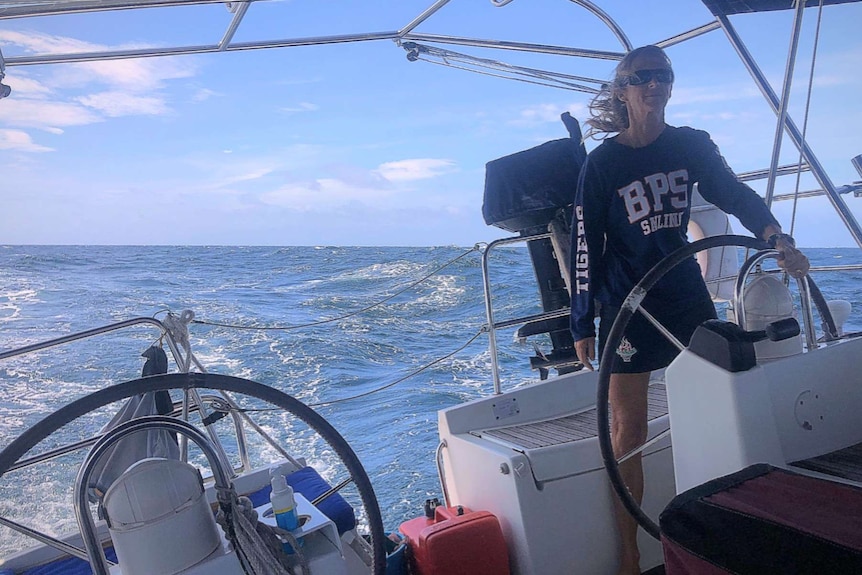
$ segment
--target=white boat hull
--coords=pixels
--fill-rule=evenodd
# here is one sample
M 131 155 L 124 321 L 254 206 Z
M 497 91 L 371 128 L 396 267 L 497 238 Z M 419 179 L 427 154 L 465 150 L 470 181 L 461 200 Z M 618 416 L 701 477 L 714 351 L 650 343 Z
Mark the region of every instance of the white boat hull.
M 588 437 L 569 441 L 545 437 L 544 443 L 558 443 L 539 447 L 524 447 L 501 433 L 492 433 L 504 425 L 508 428 L 575 415 L 565 421 L 570 425 L 580 417 L 587 423 L 594 411 L 597 376 L 594 372 L 567 375 L 440 411 L 439 421 L 440 437 L 445 444 L 443 455 L 445 482 L 451 505 L 463 505 L 473 510 L 488 510 L 497 516 L 508 544 L 512 569 L 515 575 L 546 575 L 599 574 L 615 572 L 618 560 L 618 540 L 614 515 L 612 490 L 603 466 L 594 424 L 591 431 L 577 432 Z M 663 439 L 643 452 L 646 485 L 644 508 L 654 519 L 674 495 L 673 462 L 669 439 Z M 643 570 L 662 564 L 662 552 L 658 542 L 642 532 L 640 545 Z M 650 420 L 649 437 L 656 435 L 669 426 L 666 414 Z

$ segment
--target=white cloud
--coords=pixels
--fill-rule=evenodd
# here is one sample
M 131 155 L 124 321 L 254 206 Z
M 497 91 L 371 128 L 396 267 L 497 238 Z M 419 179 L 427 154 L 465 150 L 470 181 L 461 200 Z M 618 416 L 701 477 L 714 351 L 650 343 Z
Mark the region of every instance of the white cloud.
M 89 124 L 102 121 L 107 117 L 134 115 L 161 115 L 171 112 L 164 91 L 167 81 L 192 76 L 196 72 L 189 59 L 138 58 L 110 61 L 72 63 L 40 69 L 39 79 L 15 69 L 7 72 L 7 83 L 13 88 L 13 96 L 0 106 L 0 122 L 12 126 L 36 127 L 57 133 L 58 127 Z M 62 53 L 97 52 L 138 47 L 130 45 L 110 46 L 86 42 L 67 37 L 31 32 L 0 30 L 0 43 L 12 45 L 25 53 L 41 54 Z
M 686 123 L 694 125 L 700 122 L 707 121 L 736 122 L 736 123 L 757 121 L 757 115 L 747 111 L 739 111 L 733 110 L 720 109 L 707 112 L 699 110 L 680 112 L 673 110 L 667 113 L 669 119 L 677 123 Z
M 33 32 L 22 32 L 7 30 L 0 30 L 0 41 L 17 45 L 32 53 L 40 53 L 85 52 L 92 51 L 98 46 L 93 44 L 71 38 L 59 36 L 55 36 Z
M 567 105 L 546 103 L 542 104 L 538 104 L 522 109 L 515 118 L 508 121 L 509 125 L 522 126 L 531 126 L 539 124 L 552 123 L 559 123 L 562 112 L 569 111 L 573 117 L 580 117 L 584 115 L 586 107 L 583 103 L 574 103 Z
M 162 98 L 140 95 L 119 91 L 109 91 L 76 98 L 80 103 L 88 107 L 96 110 L 110 117 L 117 117 L 131 115 L 159 115 L 168 112 L 168 107 Z
M 862 59 L 862 49 L 854 47 L 849 49 L 824 54 L 818 58 L 818 68 L 815 74 L 815 86 L 830 86 L 841 85 L 856 86 L 861 83 L 858 73 L 848 73 L 848 71 L 858 69 L 859 63 Z M 804 84 L 807 86 L 808 77 L 806 68 Z
M 287 113 L 293 113 L 310 112 L 319 110 L 319 106 L 315 104 L 307 102 L 302 102 L 297 105 L 292 107 L 284 107 L 280 110 Z
M 221 187 L 233 185 L 239 183 L 252 181 L 261 179 L 270 174 L 276 169 L 272 166 L 261 166 L 259 167 L 253 167 L 241 172 L 230 175 L 226 175 L 219 183 Z
M 274 150 L 269 154 L 256 154 L 249 156 L 241 147 L 236 149 L 229 147 L 224 148 L 216 155 L 205 153 L 196 153 L 180 159 L 183 172 L 197 174 L 195 186 L 173 186 L 178 190 L 174 193 L 204 193 L 209 195 L 239 193 L 234 190 L 239 186 L 245 191 L 262 189 L 269 190 L 285 181 L 300 179 L 293 175 L 295 171 L 318 165 L 318 161 L 322 153 L 320 147 L 308 145 L 295 145 Z
M 223 149 L 222 154 L 230 155 L 226 159 L 223 155 L 214 161 L 209 157 L 202 159 L 188 159 L 187 163 L 209 177 L 207 181 L 203 181 L 199 189 L 204 189 L 210 191 L 223 191 L 239 184 L 258 181 L 278 170 L 282 169 L 281 164 L 276 160 L 268 158 L 244 158 L 240 156 L 233 155 L 233 149 Z
M 391 182 L 397 182 L 412 181 L 433 178 L 456 170 L 456 162 L 448 159 L 432 159 L 410 159 L 384 163 L 377 168 L 376 172 Z
M 52 151 L 52 148 L 43 146 L 33 143 L 30 135 L 23 131 L 17 130 L 0 129 L 0 150 L 15 150 L 25 152 L 45 152 Z
M 97 82 L 134 91 L 147 91 L 160 87 L 164 80 L 188 77 L 194 75 L 194 69 L 186 59 L 146 58 L 127 59 L 72 63 L 58 67 L 57 77 L 62 78 L 65 85 L 79 86 Z M 111 46 L 87 42 L 68 37 L 32 32 L 0 31 L 0 42 L 10 43 L 21 48 L 26 52 L 36 54 L 97 52 L 150 47 L 142 44 L 130 44 Z
M 207 100 L 213 96 L 218 95 L 218 93 L 210 89 L 202 88 L 192 95 L 192 101 L 197 102 L 201 102 Z
M 559 106 L 554 104 L 538 104 L 521 110 L 517 118 L 510 120 L 510 124 L 520 125 L 529 124 L 544 123 L 554 121 L 558 121 L 562 112 Z
M 308 78 L 304 78 L 282 79 L 275 82 L 276 85 L 286 85 L 290 86 L 305 85 L 319 83 L 323 81 L 323 77 L 310 77 Z
M 132 59 L 79 63 L 73 65 L 78 76 L 83 80 L 87 78 L 91 81 L 96 81 L 133 92 L 148 92 L 163 87 L 164 81 L 190 77 L 194 75 L 194 71 L 186 59 L 150 58 Z
M 0 122 L 13 126 L 34 127 L 56 132 L 59 127 L 90 124 L 101 121 L 102 117 L 78 103 L 64 102 L 56 102 L 28 99 L 20 99 L 11 97 L 3 100 L 0 106 Z
M 358 201 L 364 203 L 371 202 L 390 196 L 393 192 L 389 189 L 357 185 L 336 178 L 320 178 L 311 181 L 291 183 L 269 192 L 264 193 L 259 196 L 261 202 L 268 205 L 290 208 L 299 211 L 308 211 L 340 205 Z
M 746 99 L 756 100 L 761 98 L 760 92 L 750 84 L 741 85 L 706 86 L 698 88 L 674 88 L 671 100 L 671 106 L 678 106 L 708 103 L 735 102 Z
M 30 78 L 25 75 L 20 73 L 16 70 L 14 75 L 7 74 L 4 83 L 10 86 L 15 97 L 27 96 L 32 97 L 42 97 L 51 93 L 50 88 L 37 80 Z

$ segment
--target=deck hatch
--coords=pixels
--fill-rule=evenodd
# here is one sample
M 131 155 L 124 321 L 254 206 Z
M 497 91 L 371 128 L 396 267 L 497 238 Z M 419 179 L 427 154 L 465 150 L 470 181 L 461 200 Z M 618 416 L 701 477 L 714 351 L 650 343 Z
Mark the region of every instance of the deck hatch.
M 597 423 L 596 407 L 581 412 L 554 419 L 470 432 L 475 436 L 498 441 L 519 451 L 547 447 L 590 438 L 596 436 Z M 653 384 L 649 386 L 648 401 L 648 419 L 652 420 L 667 414 L 668 411 L 665 384 Z

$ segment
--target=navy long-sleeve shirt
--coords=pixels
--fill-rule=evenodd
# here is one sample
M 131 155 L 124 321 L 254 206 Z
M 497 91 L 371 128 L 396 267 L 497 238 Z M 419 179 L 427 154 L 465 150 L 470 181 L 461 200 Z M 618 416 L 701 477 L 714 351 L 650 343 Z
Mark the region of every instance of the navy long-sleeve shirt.
M 594 336 L 595 301 L 618 307 L 634 286 L 652 267 L 666 256 L 686 244 L 693 186 L 697 182 L 700 195 L 723 211 L 737 217 L 746 228 L 759 237 L 769 224 L 779 225 L 760 196 L 735 176 L 706 132 L 686 127 L 667 126 L 656 140 L 645 147 L 634 148 L 618 143 L 615 138 L 606 140 L 590 154 L 581 171 L 575 200 L 571 249 L 572 299 L 571 329 L 576 340 Z M 643 303 L 647 309 L 660 305 L 671 305 L 680 309 L 709 295 L 695 259 L 691 257 L 666 274 L 650 291 Z

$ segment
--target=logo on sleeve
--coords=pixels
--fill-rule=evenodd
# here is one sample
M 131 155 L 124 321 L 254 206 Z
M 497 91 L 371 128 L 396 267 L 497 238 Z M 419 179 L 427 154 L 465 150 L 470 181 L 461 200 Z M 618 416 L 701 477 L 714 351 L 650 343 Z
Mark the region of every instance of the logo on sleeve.
M 572 273 L 575 293 L 578 294 L 589 291 L 589 259 L 584 220 L 583 207 L 579 205 L 575 207 L 576 231 L 577 242 L 576 247 L 575 268 Z

